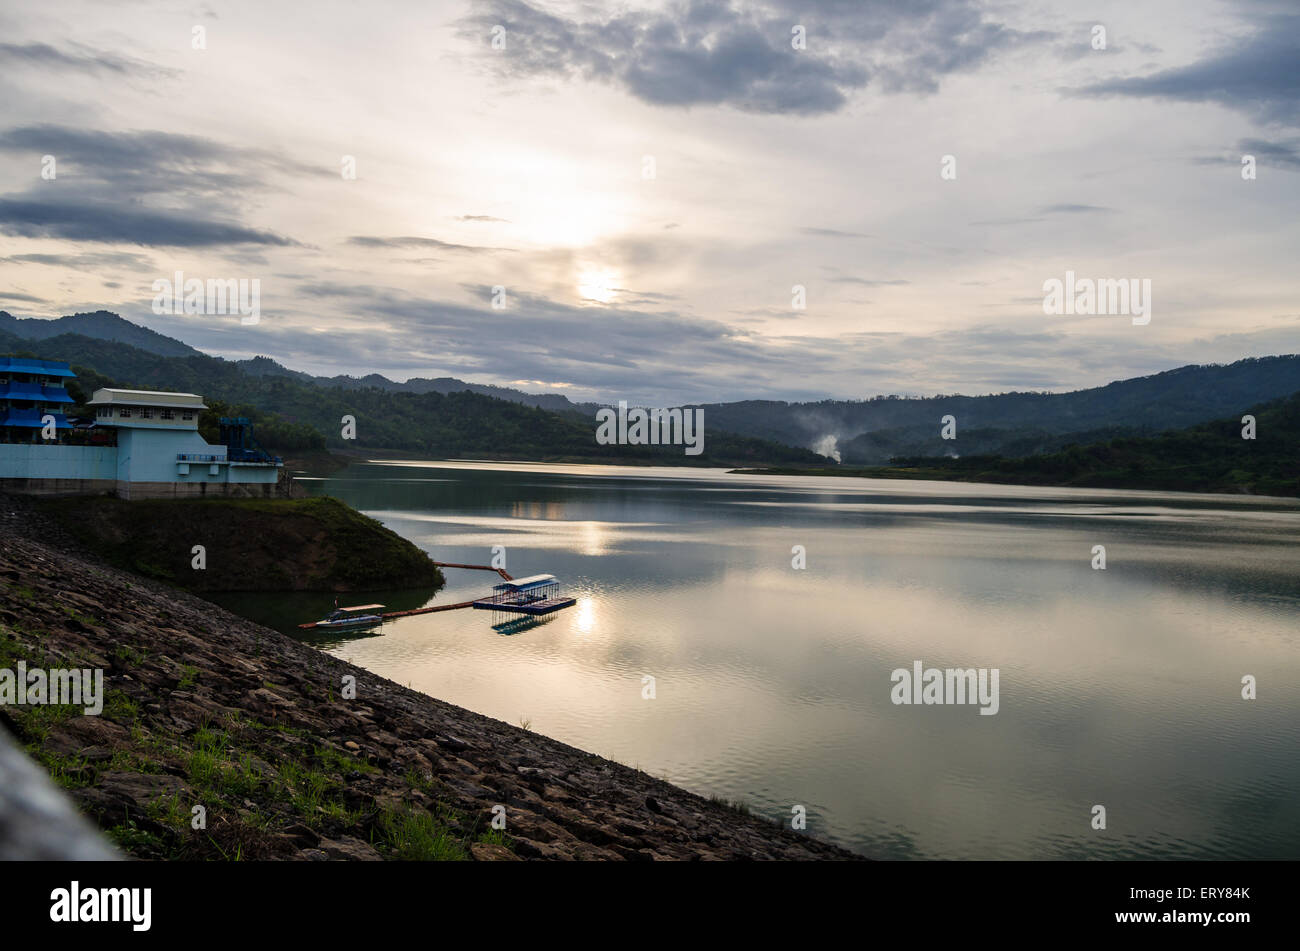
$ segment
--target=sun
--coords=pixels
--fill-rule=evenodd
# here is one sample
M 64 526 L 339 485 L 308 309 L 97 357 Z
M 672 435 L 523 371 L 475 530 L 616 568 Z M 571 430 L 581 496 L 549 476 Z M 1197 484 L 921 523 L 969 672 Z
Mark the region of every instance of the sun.
M 586 269 L 579 273 L 577 283 L 578 294 L 583 299 L 605 304 L 611 303 L 617 296 L 619 289 L 619 275 L 611 269 Z

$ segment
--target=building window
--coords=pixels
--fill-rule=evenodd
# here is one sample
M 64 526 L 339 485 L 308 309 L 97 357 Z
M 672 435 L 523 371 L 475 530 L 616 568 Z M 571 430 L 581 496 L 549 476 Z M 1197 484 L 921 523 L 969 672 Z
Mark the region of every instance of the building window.
M 187 421 L 192 421 L 194 417 L 193 411 L 183 411 L 182 416 L 182 420 Z
M 160 411 L 160 417 L 165 420 L 173 420 L 175 417 L 175 412 L 171 409 L 164 409 Z
M 141 408 L 141 418 L 146 419 L 153 419 L 153 410 L 150 408 Z
M 132 409 L 128 407 L 124 407 L 119 410 L 119 417 L 124 419 L 132 417 Z

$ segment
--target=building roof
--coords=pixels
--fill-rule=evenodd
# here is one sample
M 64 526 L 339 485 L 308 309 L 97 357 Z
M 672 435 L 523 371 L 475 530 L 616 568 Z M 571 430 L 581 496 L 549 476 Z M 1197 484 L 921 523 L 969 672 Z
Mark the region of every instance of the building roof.
M 0 357 L 0 373 L 6 373 L 29 374 L 72 378 L 76 375 L 71 371 L 67 362 L 11 357 Z
M 173 408 L 202 410 L 207 408 L 198 394 L 186 393 L 102 388 L 95 391 L 89 406 L 135 406 Z
M 553 574 L 539 574 L 502 583 L 494 586 L 494 590 L 519 591 L 530 590 L 534 588 L 559 583 Z

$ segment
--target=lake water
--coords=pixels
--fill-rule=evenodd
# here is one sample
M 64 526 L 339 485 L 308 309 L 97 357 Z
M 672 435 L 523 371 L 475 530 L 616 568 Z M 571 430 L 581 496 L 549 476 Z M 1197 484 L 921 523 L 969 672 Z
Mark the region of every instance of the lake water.
M 553 572 L 579 603 L 533 628 L 508 636 L 494 631 L 489 612 L 465 610 L 393 620 L 378 635 L 323 642 L 323 648 L 401 684 L 633 766 L 699 793 L 746 801 L 756 813 L 789 821 L 794 806 L 806 807 L 808 831 L 871 856 L 891 858 L 1300 858 L 1300 503 L 1291 500 L 827 478 L 732 475 L 722 471 L 515 464 L 361 463 L 309 486 L 357 506 L 443 561 L 487 563 L 501 545 L 513 576 Z M 902 705 L 891 702 L 892 671 L 938 667 L 998 669 L 998 713 L 980 716 L 978 705 Z M 450 569 L 436 604 L 484 594 L 498 578 L 490 573 Z M 277 600 L 277 624 L 320 616 L 330 596 Z M 1245 675 L 1257 677 L 1258 700 L 1242 699 Z M 1092 568 L 1095 545 L 1105 545 L 1106 570 Z M 1095 805 L 1106 807 L 1106 829 L 1092 829 Z M 806 569 L 792 568 L 793 546 L 806 549 Z M 655 699 L 643 699 L 644 677 L 653 677 Z M 272 609 L 244 598 L 245 612 Z

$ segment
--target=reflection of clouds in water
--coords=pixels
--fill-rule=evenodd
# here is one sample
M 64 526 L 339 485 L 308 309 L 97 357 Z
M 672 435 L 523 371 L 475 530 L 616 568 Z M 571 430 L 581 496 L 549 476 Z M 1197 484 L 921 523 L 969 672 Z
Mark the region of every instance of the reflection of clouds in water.
M 1263 502 L 1260 511 L 1236 511 L 1233 500 L 1080 492 L 1075 503 L 1054 490 L 967 486 L 936 496 L 908 483 L 845 488 L 838 479 L 800 485 L 628 477 L 655 506 L 629 505 L 612 480 L 547 479 L 531 469 L 527 489 L 492 472 L 457 473 L 483 494 L 465 506 L 433 484 L 415 512 L 385 511 L 385 522 L 451 561 L 486 562 L 492 544 L 506 544 L 512 573 L 553 572 L 580 602 L 547 625 L 502 638 L 471 611 L 407 618 L 345 649 L 370 670 L 512 724 L 527 715 L 539 731 L 709 794 L 747 800 L 764 816 L 788 816 L 790 802 L 807 803 L 817 832 L 881 857 L 1300 857 L 1300 832 L 1277 834 L 1297 768 L 1287 751 L 1300 742 L 1300 664 L 1293 650 L 1300 557 L 1292 503 Z M 1002 707 L 997 716 L 979 717 L 972 708 L 894 706 L 889 702 L 890 672 L 917 659 L 931 666 L 999 667 Z M 1102 840 L 1077 829 L 1078 803 L 1098 795 L 1125 802 L 1129 833 Z M 1271 705 L 1256 707 L 1235 699 L 1237 671 L 1269 671 Z M 1089 550 L 1098 537 L 1108 545 L 1109 570 L 1092 571 Z M 658 699 L 640 700 L 641 674 L 657 677 Z M 790 568 L 790 546 L 808 547 L 808 569 Z M 482 572 L 450 572 L 449 581 L 477 587 Z M 561 503 L 568 519 L 547 518 L 551 502 Z M 1260 808 L 1233 811 L 1244 796 Z M 815 489 L 825 504 L 806 505 Z

